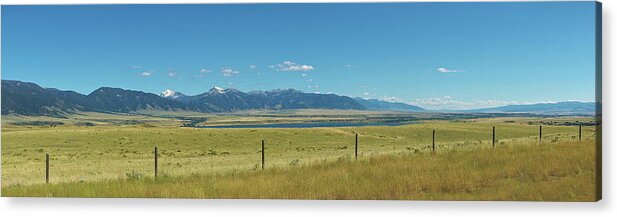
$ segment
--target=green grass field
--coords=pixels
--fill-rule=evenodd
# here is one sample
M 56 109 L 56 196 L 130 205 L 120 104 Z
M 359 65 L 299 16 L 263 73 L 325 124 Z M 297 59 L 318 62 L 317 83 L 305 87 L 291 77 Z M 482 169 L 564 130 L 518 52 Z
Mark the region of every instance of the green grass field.
M 203 129 L 178 127 L 180 121 L 166 117 L 130 117 L 137 120 L 147 121 L 147 124 L 119 125 L 108 119 L 123 120 L 122 116 L 89 115 L 69 120 L 67 124 L 55 127 L 11 125 L 15 119 L 3 117 L 2 140 L 2 196 L 133 197 L 246 198 L 393 199 L 455 199 L 478 200 L 500 199 L 517 200 L 593 200 L 595 189 L 593 180 L 595 127 L 583 127 L 583 144 L 578 144 L 578 126 L 543 126 L 543 143 L 538 145 L 538 126 L 528 124 L 539 118 L 505 118 L 427 121 L 395 127 L 351 127 L 295 129 Z M 451 181 L 451 191 L 445 187 L 449 172 L 426 172 L 426 164 L 440 160 L 435 169 L 448 171 L 455 168 L 461 173 L 473 175 L 475 180 L 484 184 L 461 188 L 456 180 Z M 520 184 L 520 191 L 509 192 L 508 180 L 497 181 L 501 176 L 494 171 L 490 175 L 488 170 L 506 169 L 505 161 L 518 169 L 525 168 L 525 180 L 508 179 L 514 184 Z M 565 177 L 552 189 L 537 192 L 539 187 L 551 187 L 536 180 L 546 178 L 547 162 L 559 166 L 557 175 Z M 256 183 L 260 180 L 277 182 L 277 177 L 282 187 L 267 194 L 256 191 L 240 192 L 256 184 L 272 189 L 274 184 Z M 422 183 L 407 183 L 416 179 L 433 180 L 446 189 L 425 191 Z M 162 177 L 155 184 L 151 180 L 154 174 L 153 148 L 159 148 L 159 172 Z M 329 183 L 335 173 L 356 180 L 367 178 L 362 184 L 343 182 Z M 51 156 L 50 185 L 45 185 L 45 153 Z M 380 194 L 368 189 L 372 184 L 376 188 L 403 188 L 398 192 Z M 266 141 L 266 171 L 261 171 L 261 139 Z M 294 186 L 302 188 L 304 178 L 307 185 L 316 185 L 322 189 L 285 192 Z M 359 134 L 359 162 L 353 162 L 355 133 Z M 432 129 L 436 130 L 437 156 L 431 156 Z M 494 125 L 496 129 L 497 148 L 491 149 L 491 130 Z M 80 126 L 73 124 L 85 120 L 100 123 L 95 126 Z M 492 161 L 502 163 L 484 167 L 473 162 Z M 215 120 L 247 119 L 246 116 L 225 116 Z M 570 118 L 549 119 L 553 121 L 577 120 L 586 121 L 592 118 Z M 199 186 L 195 191 L 184 189 L 183 184 Z M 408 170 L 412 172 L 412 176 L 395 177 Z M 571 158 L 577 158 L 570 163 L 557 163 Z M 375 172 L 383 173 L 381 177 L 373 177 Z M 534 190 L 537 194 L 523 195 Z M 405 186 L 416 186 L 412 191 Z M 554 194 L 562 189 L 568 192 Z M 499 155 L 504 161 L 493 158 Z M 321 185 L 318 177 L 324 177 Z M 203 186 L 218 186 L 211 189 Z

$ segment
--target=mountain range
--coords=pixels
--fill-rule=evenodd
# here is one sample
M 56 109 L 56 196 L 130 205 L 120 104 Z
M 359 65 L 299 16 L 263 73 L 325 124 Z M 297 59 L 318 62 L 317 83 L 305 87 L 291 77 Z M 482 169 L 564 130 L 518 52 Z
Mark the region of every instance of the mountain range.
M 226 89 L 215 87 L 204 93 L 194 96 L 190 96 L 171 90 L 165 90 L 159 95 L 138 91 L 107 87 L 101 87 L 86 96 L 73 91 L 65 91 L 52 88 L 44 88 L 34 83 L 10 80 L 2 80 L 2 115 L 13 114 L 26 115 L 61 116 L 82 111 L 130 113 L 146 110 L 187 111 L 210 112 L 229 112 L 256 109 L 276 110 L 293 109 L 334 109 L 357 110 L 393 110 L 383 108 L 392 107 L 405 107 L 399 103 L 391 103 L 382 101 L 358 99 L 332 94 L 305 93 L 294 89 L 282 89 L 276 90 L 243 92 L 236 89 Z M 423 109 L 415 106 L 407 105 L 405 111 L 422 111 Z
M 472 110 L 468 110 L 465 112 L 486 113 L 531 113 L 536 114 L 559 115 L 594 115 L 596 111 L 596 106 L 600 105 L 593 102 L 564 101 L 566 102 L 546 103 L 542 103 L 523 105 L 510 105 L 491 108 L 476 109 Z
M 204 93 L 192 96 L 187 95 L 171 90 L 165 90 L 159 95 L 145 92 L 118 88 L 106 87 L 99 88 L 87 95 L 75 92 L 42 87 L 34 83 L 11 80 L 1 80 L 1 115 L 13 114 L 37 116 L 36 115 L 63 117 L 69 114 L 84 111 L 131 113 L 147 110 L 214 112 L 229 112 L 245 110 L 274 110 L 297 109 L 334 109 L 421 112 L 427 111 L 420 107 L 398 102 L 390 102 L 373 99 L 353 98 L 332 94 L 305 93 L 294 89 L 282 89 L 266 91 L 257 91 L 243 92 L 236 89 L 227 89 L 215 87 Z M 576 114 L 591 115 L 595 114 L 596 103 L 570 102 L 524 105 L 512 105 L 490 108 L 459 111 L 453 112 L 495 113 L 522 113 L 545 114 L 561 114 L 572 115 Z
M 369 110 L 390 111 L 423 111 L 426 110 L 420 107 L 399 102 L 390 102 L 374 99 L 364 99 L 356 96 L 355 100 L 363 106 L 369 109 Z

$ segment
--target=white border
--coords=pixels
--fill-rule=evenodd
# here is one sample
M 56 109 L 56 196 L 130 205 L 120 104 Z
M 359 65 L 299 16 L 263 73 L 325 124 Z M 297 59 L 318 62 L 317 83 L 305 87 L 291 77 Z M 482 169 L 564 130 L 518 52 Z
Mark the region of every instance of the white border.
M 611 183 L 615 181 L 615 173 L 611 171 L 615 166 L 615 148 L 611 147 L 615 136 L 613 126 L 615 119 L 610 112 L 614 106 L 612 100 L 617 94 L 609 84 L 617 84 L 616 77 L 609 74 L 611 63 L 617 61 L 610 53 L 616 46 L 608 40 L 614 35 L 615 23 L 614 14 L 616 2 L 603 1 L 603 7 L 603 135 L 603 200 L 596 203 L 571 203 L 555 202 L 549 203 L 527 202 L 459 202 L 437 201 L 320 201 L 298 200 L 207 200 L 157 199 L 90 199 L 36 198 L 0 198 L 0 216 L 42 216 L 47 217 L 60 216 L 65 217 L 74 216 L 87 217 L 102 216 L 198 216 L 254 216 L 260 214 L 269 216 L 369 216 L 376 217 L 396 215 L 401 216 L 417 215 L 422 216 L 454 216 L 458 217 L 469 216 L 477 217 L 484 216 L 543 216 L 547 217 L 552 216 L 566 217 L 571 216 L 617 216 L 616 203 L 614 199 L 615 189 Z M 310 1 L 282 0 L 184 0 L 175 2 L 167 0 L 96 0 L 92 1 L 58 0 L 3 0 L 0 4 L 74 4 L 153 3 L 157 4 L 172 3 L 252 3 L 275 2 L 405 2 L 398 0 L 338 0 L 334 1 L 320 0 Z M 465 2 L 454 0 L 442 1 L 435 0 L 431 2 Z M 428 2 L 421 0 L 416 0 L 416 2 Z

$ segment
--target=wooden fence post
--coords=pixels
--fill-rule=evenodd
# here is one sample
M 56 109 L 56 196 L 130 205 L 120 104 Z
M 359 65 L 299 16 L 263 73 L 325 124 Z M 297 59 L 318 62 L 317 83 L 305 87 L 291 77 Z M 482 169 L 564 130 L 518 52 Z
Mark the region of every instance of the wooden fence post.
M 540 125 L 539 130 L 539 142 L 541 145 L 542 139 L 542 125 Z
M 433 128 L 432 135 L 432 151 L 435 152 L 435 131 Z
M 357 161 L 358 155 L 358 135 L 356 132 L 355 137 L 355 158 Z
M 583 140 L 582 139 L 582 125 L 579 124 L 579 141 Z
M 262 156 L 260 157 L 262 157 L 262 161 L 261 165 L 262 167 L 262 171 L 265 167 L 265 143 L 263 139 L 261 144 L 262 146 L 262 154 L 261 152 Z
M 156 146 L 155 145 L 154 152 L 154 172 L 155 180 L 158 176 L 158 150 Z
M 493 126 L 492 129 L 492 145 L 494 149 L 495 146 L 495 126 Z
M 46 155 L 46 164 L 45 168 L 46 166 L 45 175 L 46 179 L 46 183 L 49 183 L 49 174 L 50 162 L 50 158 L 48 152 Z

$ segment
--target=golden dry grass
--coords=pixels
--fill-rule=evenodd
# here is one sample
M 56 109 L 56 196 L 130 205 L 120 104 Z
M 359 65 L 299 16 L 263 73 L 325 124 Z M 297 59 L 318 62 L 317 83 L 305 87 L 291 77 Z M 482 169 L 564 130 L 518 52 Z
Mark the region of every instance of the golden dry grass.
M 127 178 L 127 174 L 149 176 L 153 175 L 153 147 L 158 146 L 160 155 L 159 166 L 161 172 L 172 176 L 205 175 L 215 173 L 225 173 L 236 170 L 250 170 L 261 167 L 261 139 L 266 140 L 266 166 L 288 167 L 307 164 L 319 160 L 333 161 L 341 157 L 349 157 L 354 155 L 354 133 L 360 133 L 359 152 L 360 157 L 410 152 L 426 153 L 430 151 L 432 129 L 436 130 L 437 149 L 460 149 L 491 146 L 491 128 L 496 125 L 498 146 L 519 142 L 533 144 L 537 143 L 538 126 L 486 119 L 475 122 L 462 122 L 436 121 L 392 127 L 382 126 L 360 127 L 304 128 L 236 129 L 205 129 L 170 127 L 146 127 L 141 125 L 127 126 L 105 126 L 83 127 L 74 126 L 19 128 L 2 128 L 2 186 L 39 184 L 44 183 L 45 166 L 45 154 L 49 153 L 51 157 L 51 183 L 86 181 L 87 182 Z M 568 126 L 544 126 L 544 143 L 550 144 L 577 139 L 578 127 Z M 583 137 L 587 139 L 595 136 L 595 129 L 591 127 L 584 127 Z
M 413 200 L 522 200 L 545 201 L 597 201 L 596 188 L 595 141 L 592 137 L 581 141 L 565 141 L 538 145 L 526 139 L 501 145 L 494 149 L 485 146 L 460 149 L 448 149 L 440 151 L 436 154 L 407 152 L 361 158 L 357 161 L 344 157 L 335 162 L 317 161 L 295 167 L 273 168 L 262 171 L 236 171 L 225 174 L 161 177 L 157 181 L 147 177 L 118 180 L 2 187 L 2 196 L 65 197 L 131 197 L 184 198 L 270 198 L 293 199 L 390 199 Z

